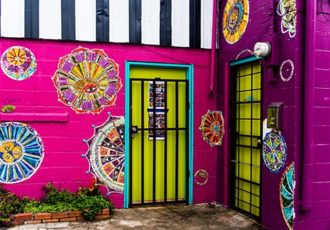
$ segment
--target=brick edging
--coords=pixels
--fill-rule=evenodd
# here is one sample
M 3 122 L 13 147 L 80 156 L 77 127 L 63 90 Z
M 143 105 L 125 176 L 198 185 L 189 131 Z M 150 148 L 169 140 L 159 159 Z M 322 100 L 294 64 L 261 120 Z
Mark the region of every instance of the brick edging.
M 83 219 L 81 211 L 67 211 L 69 212 L 51 213 L 39 213 L 35 214 L 31 213 L 21 213 L 13 215 L 12 215 L 11 219 L 11 223 L 14 225 L 33 224 L 45 223 L 64 222 L 72 222 L 83 221 Z M 109 208 L 105 208 L 99 213 L 95 216 L 94 220 L 104 220 L 109 218 L 110 216 Z

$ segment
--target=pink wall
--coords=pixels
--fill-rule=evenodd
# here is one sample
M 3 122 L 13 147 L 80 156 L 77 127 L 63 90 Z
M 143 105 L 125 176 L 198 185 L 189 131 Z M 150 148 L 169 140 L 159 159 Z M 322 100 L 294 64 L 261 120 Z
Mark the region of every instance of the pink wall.
M 120 90 L 115 107 L 107 107 L 98 115 L 77 115 L 72 109 L 58 101 L 57 94 L 51 78 L 57 69 L 57 65 L 59 58 L 69 53 L 78 46 L 103 49 L 107 54 L 119 64 L 121 78 L 124 85 L 125 67 L 125 60 L 135 61 L 156 62 L 190 64 L 194 64 L 195 98 L 195 113 L 194 130 L 195 134 L 194 147 L 194 172 L 201 168 L 206 169 L 209 174 L 209 182 L 204 186 L 194 185 L 194 203 L 214 201 L 217 196 L 216 186 L 218 173 L 216 169 L 219 156 L 215 147 L 211 148 L 202 139 L 201 133 L 198 129 L 202 115 L 209 109 L 216 109 L 216 101 L 208 97 L 208 85 L 210 65 L 210 51 L 178 48 L 164 48 L 149 46 L 138 46 L 103 43 L 87 43 L 35 40 L 0 39 L 0 50 L 1 54 L 9 47 L 18 45 L 29 48 L 34 54 L 37 60 L 37 69 L 33 76 L 28 79 L 21 81 L 12 80 L 0 72 L 0 106 L 11 104 L 16 106 L 15 112 L 11 114 L 0 113 L 0 121 L 20 121 L 28 124 L 38 132 L 44 143 L 45 152 L 44 159 L 38 171 L 29 179 L 23 182 L 5 186 L 10 190 L 20 195 L 37 198 L 41 196 L 41 187 L 47 183 L 51 182 L 62 188 L 74 191 L 80 186 L 87 186 L 92 178 L 91 174 L 85 174 L 89 167 L 87 160 L 80 155 L 87 153 L 88 147 L 82 140 L 92 138 L 93 132 L 92 124 L 101 125 L 107 118 L 107 112 L 111 112 L 111 114 L 124 116 L 124 87 Z M 111 198 L 117 207 L 122 207 L 123 194 L 112 194 Z

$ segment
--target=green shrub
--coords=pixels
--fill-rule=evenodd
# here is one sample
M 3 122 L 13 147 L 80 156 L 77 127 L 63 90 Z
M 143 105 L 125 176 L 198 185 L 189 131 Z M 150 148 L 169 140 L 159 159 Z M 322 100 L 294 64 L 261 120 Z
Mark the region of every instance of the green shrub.
M 23 208 L 22 203 L 20 198 L 14 194 L 9 192 L 0 185 L 0 227 L 8 226 L 10 222 L 10 216 L 13 214 L 18 213 L 23 211 Z
M 84 219 L 89 221 L 94 219 L 94 218 L 103 208 L 109 208 L 111 213 L 113 210 L 113 204 L 101 194 L 98 187 L 95 183 L 87 188 L 80 188 L 77 192 L 73 193 L 67 191 L 63 189 L 60 190 L 50 183 L 43 187 L 44 194 L 39 202 L 25 197 L 21 198 L 12 193 L 9 192 L 0 185 L 0 227 L 7 226 L 10 222 L 10 216 L 17 213 L 26 212 L 38 213 L 45 212 L 51 213 L 54 212 L 62 212 L 80 210 Z
M 112 206 L 110 202 L 102 196 L 100 195 L 93 196 L 85 195 L 80 195 L 76 201 L 76 205 L 77 209 L 81 211 L 84 219 L 89 221 L 94 219 L 95 215 L 97 215 L 101 210 L 105 208 L 110 208 L 112 211 Z
M 62 203 L 60 202 L 67 203 L 71 203 L 76 199 L 76 195 L 75 193 L 71 193 L 63 189 L 62 190 L 58 190 L 53 184 L 50 183 L 43 187 L 44 194 L 41 200 L 42 203 L 53 204 Z

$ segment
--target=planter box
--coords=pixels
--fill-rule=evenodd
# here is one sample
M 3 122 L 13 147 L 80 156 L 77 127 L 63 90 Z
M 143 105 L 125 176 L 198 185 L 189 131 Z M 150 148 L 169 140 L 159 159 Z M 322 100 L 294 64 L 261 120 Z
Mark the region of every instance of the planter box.
M 29 213 L 21 213 L 13 215 L 11 219 L 11 223 L 14 225 L 33 224 L 45 223 L 64 222 L 76 222 L 81 221 L 83 220 L 82 215 L 80 211 L 68 211 L 70 212 L 56 213 L 39 213 L 35 214 Z M 96 215 L 94 220 L 104 220 L 109 218 L 110 216 L 109 209 L 107 208 L 101 211 Z

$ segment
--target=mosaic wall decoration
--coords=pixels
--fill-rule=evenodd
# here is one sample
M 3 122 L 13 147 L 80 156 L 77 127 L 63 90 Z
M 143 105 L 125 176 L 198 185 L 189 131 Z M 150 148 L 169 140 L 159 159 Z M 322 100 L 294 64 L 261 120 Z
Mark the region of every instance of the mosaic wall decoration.
M 295 176 L 294 163 L 291 163 L 286 169 L 282 176 L 280 187 L 280 203 L 283 216 L 286 223 L 289 229 L 293 229 L 294 220 L 295 216 L 294 207 L 294 196 L 295 180 Z
M 1 67 L 3 71 L 9 78 L 20 81 L 29 78 L 36 70 L 37 66 L 36 59 L 33 53 L 27 48 L 19 46 L 14 46 L 9 48 L 2 54 L 1 61 Z
M 229 44 L 233 44 L 239 41 L 243 35 L 245 31 L 248 24 L 249 18 L 249 1 L 247 0 L 227 0 L 227 2 L 224 10 L 223 19 L 223 34 L 225 39 Z
M 114 60 L 110 59 L 104 51 L 99 49 L 90 49 L 78 47 L 69 54 L 61 58 L 60 58 L 57 71 L 53 77 L 53 81 L 58 93 L 60 101 L 69 106 L 78 113 L 88 113 L 97 114 L 101 112 L 105 107 L 114 105 L 116 101 L 117 95 L 122 86 L 121 80 L 119 76 L 119 66 Z
M 284 137 L 278 132 L 272 131 L 268 133 L 267 133 L 264 139 L 263 140 L 263 145 L 262 149 L 263 161 L 266 167 L 273 173 L 278 173 L 284 166 L 286 161 L 287 155 L 287 148 Z
M 205 185 L 208 181 L 209 176 L 206 170 L 202 169 L 200 169 L 196 171 L 194 175 L 194 180 L 196 184 L 201 186 Z
M 280 75 L 281 79 L 283 82 L 287 82 L 291 80 L 293 76 L 295 67 L 294 68 L 294 64 L 292 60 L 288 59 L 288 60 L 283 61 L 280 66 Z
M 88 160 L 90 164 L 90 168 L 89 171 L 104 185 L 108 188 L 109 192 L 123 192 L 124 186 L 124 164 L 125 160 L 124 155 L 124 118 L 122 117 L 109 116 L 106 122 L 100 126 L 95 128 L 93 137 L 87 141 L 88 146 L 89 144 L 89 149 L 86 155 L 84 155 Z
M 290 38 L 291 38 L 295 37 L 296 33 L 297 13 L 296 4 L 296 0 L 280 0 L 278 4 L 277 10 L 277 14 L 282 17 L 281 22 L 281 29 L 282 33 L 288 33 Z
M 203 138 L 204 141 L 210 144 L 211 148 L 213 146 L 218 146 L 222 144 L 222 140 L 225 132 L 224 127 L 224 119 L 221 111 L 210 111 L 210 109 L 207 113 L 202 116 L 202 119 L 201 124 L 199 128 L 201 130 Z
M 165 138 L 165 130 L 161 130 L 164 129 L 165 127 L 165 119 L 166 114 L 165 103 L 165 82 L 163 81 L 150 81 L 149 83 L 149 87 L 148 94 L 149 92 L 148 111 L 148 128 L 151 129 L 155 128 L 160 130 L 155 130 L 155 139 L 158 140 L 164 140 Z M 154 136 L 154 130 L 149 130 L 148 135 L 149 140 L 153 140 Z
M 22 123 L 14 122 L 6 122 L 4 123 L 0 123 L 0 183 L 10 184 L 17 183 L 24 181 L 30 178 L 38 169 L 44 157 L 44 150 L 43 143 L 40 137 L 36 131 L 31 127 L 26 124 Z

